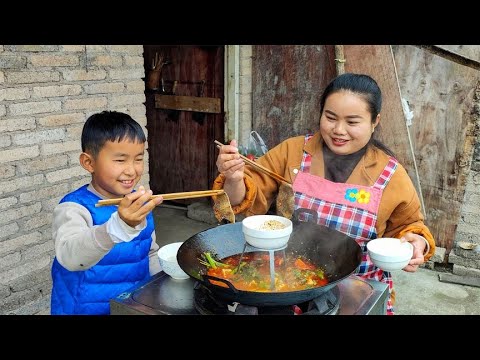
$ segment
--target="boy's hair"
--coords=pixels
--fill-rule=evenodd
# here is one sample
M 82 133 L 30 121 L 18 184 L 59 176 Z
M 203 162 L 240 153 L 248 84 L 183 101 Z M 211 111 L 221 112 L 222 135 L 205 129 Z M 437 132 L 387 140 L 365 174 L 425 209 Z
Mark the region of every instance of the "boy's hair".
M 113 111 L 104 111 L 91 115 L 86 121 L 82 131 L 81 142 L 82 152 L 89 152 L 94 158 L 98 155 L 101 149 L 104 145 L 106 141 L 119 142 L 126 139 L 134 142 L 143 143 L 147 141 L 142 127 L 130 116 L 124 113 Z

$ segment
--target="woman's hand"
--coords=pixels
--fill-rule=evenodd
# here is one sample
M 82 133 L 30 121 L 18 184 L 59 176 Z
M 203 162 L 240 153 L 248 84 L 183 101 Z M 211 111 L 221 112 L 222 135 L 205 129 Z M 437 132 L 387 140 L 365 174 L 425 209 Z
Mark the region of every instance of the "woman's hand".
M 225 176 L 227 182 L 236 182 L 243 181 L 244 173 L 244 161 L 241 159 L 239 154 L 236 140 L 232 140 L 229 145 L 224 145 L 220 147 L 220 151 L 216 163 L 218 171 Z
M 223 187 L 229 198 L 231 205 L 234 206 L 240 204 L 245 197 L 246 191 L 244 180 L 244 173 L 245 165 L 239 154 L 236 140 L 232 140 L 229 145 L 222 145 L 216 163 L 218 171 L 225 176 L 225 180 Z
M 123 221 L 131 227 L 134 227 L 142 223 L 148 214 L 158 205 L 163 202 L 163 198 L 159 197 L 149 200 L 152 194 L 152 190 L 145 191 L 144 186 L 140 186 L 137 191 L 124 196 L 118 207 L 118 215 Z
M 419 266 L 424 263 L 424 252 L 426 247 L 426 243 L 423 237 L 419 235 L 412 233 L 408 232 L 400 239 L 402 243 L 403 242 L 408 241 L 413 245 L 413 254 L 411 259 L 408 264 L 403 270 L 407 272 L 416 272 Z

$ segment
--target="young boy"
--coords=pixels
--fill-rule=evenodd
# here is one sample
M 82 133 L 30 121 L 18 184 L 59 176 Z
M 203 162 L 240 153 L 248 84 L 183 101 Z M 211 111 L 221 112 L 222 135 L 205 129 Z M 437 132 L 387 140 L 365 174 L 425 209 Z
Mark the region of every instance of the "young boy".
M 109 300 L 161 270 L 157 255 L 158 246 L 155 240 L 154 223 L 151 211 L 164 200 L 160 197 L 150 201 L 151 190 L 147 191 L 141 185 L 137 191 L 132 191 L 140 179 L 144 169 L 144 146 L 146 138 L 141 126 L 126 113 L 104 111 L 89 117 L 84 125 L 81 140 L 82 152 L 80 156 L 80 164 L 92 175 L 91 182 L 64 196 L 54 210 L 52 227 L 56 254 L 51 271 L 53 284 L 51 298 L 51 314 L 109 314 Z M 118 206 L 95 207 L 97 200 L 124 197 Z

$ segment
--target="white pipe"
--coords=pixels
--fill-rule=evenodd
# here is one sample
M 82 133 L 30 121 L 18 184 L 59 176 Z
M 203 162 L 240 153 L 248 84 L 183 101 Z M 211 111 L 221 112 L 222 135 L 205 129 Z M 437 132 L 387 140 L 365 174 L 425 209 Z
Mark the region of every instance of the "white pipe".
M 225 74 L 226 72 L 225 80 L 226 84 L 225 85 L 224 98 L 225 96 L 224 109 L 226 118 L 224 135 L 226 140 L 237 139 L 238 141 L 239 132 L 240 102 L 239 104 L 240 92 L 240 45 L 227 45 L 225 52 L 226 53 L 225 60 Z
M 234 117 L 234 128 L 233 135 L 234 133 L 234 138 L 238 140 L 239 133 L 240 109 L 240 78 L 240 45 L 234 45 L 234 83 L 235 87 L 234 98 L 234 104 L 235 108 Z

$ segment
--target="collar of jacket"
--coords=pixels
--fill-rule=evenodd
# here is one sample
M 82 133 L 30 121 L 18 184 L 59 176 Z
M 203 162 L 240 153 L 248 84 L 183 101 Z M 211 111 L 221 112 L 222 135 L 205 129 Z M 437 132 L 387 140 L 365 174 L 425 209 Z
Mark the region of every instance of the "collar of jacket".
M 322 154 L 323 139 L 319 131 L 317 131 L 307 144 L 304 145 L 304 151 L 312 155 L 317 154 Z M 366 152 L 364 157 L 360 160 L 362 167 L 364 170 L 377 165 L 378 159 L 378 153 L 379 149 L 378 149 L 373 145 L 369 145 Z

